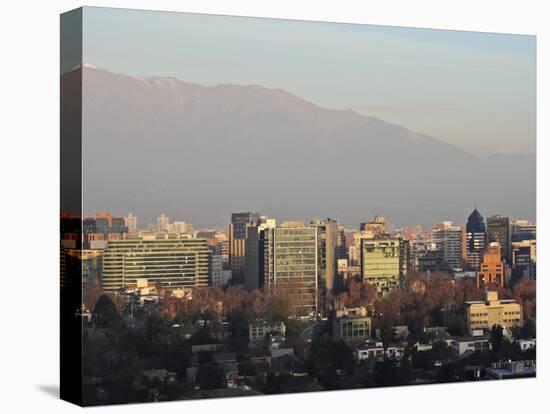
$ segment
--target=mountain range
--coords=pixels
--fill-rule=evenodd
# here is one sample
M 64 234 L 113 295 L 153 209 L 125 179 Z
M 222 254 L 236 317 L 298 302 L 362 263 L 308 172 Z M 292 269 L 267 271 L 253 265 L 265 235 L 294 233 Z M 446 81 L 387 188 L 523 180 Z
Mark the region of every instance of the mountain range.
M 354 227 L 366 217 L 379 213 L 397 225 L 414 224 L 430 225 L 446 218 L 463 224 L 475 204 L 484 215 L 499 213 L 507 216 L 535 219 L 535 155 L 499 155 L 479 157 L 432 137 L 349 110 L 325 109 L 283 90 L 253 85 L 228 85 L 205 86 L 165 77 L 138 77 L 114 73 L 87 65 L 62 74 L 68 85 L 83 74 L 82 114 L 84 211 L 88 214 L 104 211 L 120 214 L 135 213 L 143 226 L 161 213 L 202 226 L 220 226 L 230 221 L 230 212 L 253 211 L 280 219 L 336 218 Z

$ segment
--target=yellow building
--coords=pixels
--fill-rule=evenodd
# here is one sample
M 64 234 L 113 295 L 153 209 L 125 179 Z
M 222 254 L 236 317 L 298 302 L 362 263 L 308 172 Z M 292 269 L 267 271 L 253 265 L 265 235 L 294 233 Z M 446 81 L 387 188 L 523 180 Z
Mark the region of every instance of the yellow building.
M 466 302 L 466 307 L 467 325 L 469 330 L 484 329 L 491 329 L 494 325 L 498 325 L 504 328 L 510 328 L 522 325 L 522 318 L 521 305 L 514 300 L 498 300 L 498 292 L 494 291 L 487 291 L 486 296 L 486 301 L 478 301 Z
M 483 261 L 480 265 L 480 269 L 477 275 L 477 283 L 479 287 L 481 287 L 493 284 L 500 286 L 504 286 L 505 272 L 505 264 L 501 256 L 501 249 L 499 243 L 492 243 L 487 247 L 483 257 Z

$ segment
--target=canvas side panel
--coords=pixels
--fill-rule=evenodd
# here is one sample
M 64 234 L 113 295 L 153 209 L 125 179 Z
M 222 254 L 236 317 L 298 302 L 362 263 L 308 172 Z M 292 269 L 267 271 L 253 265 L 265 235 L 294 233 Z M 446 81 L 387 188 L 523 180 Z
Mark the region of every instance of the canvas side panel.
M 81 264 L 82 240 L 82 72 L 80 66 L 82 62 L 82 8 L 61 14 L 60 27 L 60 192 L 61 197 L 60 226 L 60 397 L 64 400 L 82 406 L 82 318 L 79 311 L 82 303 L 82 268 Z

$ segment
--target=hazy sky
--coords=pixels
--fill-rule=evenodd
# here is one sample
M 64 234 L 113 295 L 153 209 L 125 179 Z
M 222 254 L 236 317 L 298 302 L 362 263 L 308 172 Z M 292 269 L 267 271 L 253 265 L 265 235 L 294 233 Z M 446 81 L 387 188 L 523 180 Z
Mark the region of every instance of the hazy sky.
M 536 41 L 534 36 L 479 33 L 347 24 L 322 23 L 271 19 L 243 18 L 162 12 L 152 12 L 97 8 L 84 8 L 84 61 L 112 71 L 141 76 L 173 76 L 186 81 L 209 85 L 222 83 L 253 84 L 284 89 L 326 108 L 350 109 L 419 131 L 456 145 L 469 152 L 484 155 L 499 153 L 535 153 L 535 137 Z

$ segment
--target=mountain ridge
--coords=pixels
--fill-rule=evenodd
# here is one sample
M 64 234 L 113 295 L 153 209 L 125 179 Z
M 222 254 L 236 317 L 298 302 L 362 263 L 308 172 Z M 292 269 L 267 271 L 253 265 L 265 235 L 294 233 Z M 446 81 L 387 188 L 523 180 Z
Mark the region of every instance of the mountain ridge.
M 393 221 L 425 224 L 449 217 L 459 219 L 471 206 L 473 200 L 493 211 L 509 210 L 511 215 L 534 216 L 534 205 L 524 206 L 505 197 L 507 187 L 498 177 L 515 187 L 524 182 L 525 188 L 519 192 L 525 200 L 534 200 L 534 168 L 528 167 L 535 157 L 507 155 L 505 163 L 500 156 L 481 158 L 435 138 L 349 110 L 326 109 L 279 88 L 227 84 L 204 86 L 169 77 L 136 77 L 83 66 L 83 131 L 86 169 L 87 209 L 93 211 L 108 210 L 120 214 L 136 209 L 131 203 L 139 203 L 142 207 L 141 215 L 148 220 L 163 212 L 199 223 L 221 224 L 218 215 L 228 218 L 231 211 L 251 209 L 275 216 L 307 218 L 330 216 L 353 222 L 373 213 L 387 214 Z M 143 183 L 138 184 L 119 174 L 116 181 L 105 183 L 105 174 L 117 174 L 121 160 L 131 176 L 143 176 Z M 328 190 L 343 193 L 349 202 L 343 206 Z M 209 196 L 193 187 L 201 185 L 212 189 L 215 196 Z M 286 200 L 287 206 L 274 207 L 269 200 Z M 189 175 L 201 171 L 200 182 L 193 182 Z M 155 188 L 156 199 L 150 200 L 146 188 Z M 487 188 L 493 188 L 494 195 L 482 195 Z M 152 166 L 155 160 L 162 160 L 162 165 Z M 219 206 L 221 199 L 226 201 L 224 207 Z M 280 160 L 285 166 L 274 166 Z

